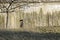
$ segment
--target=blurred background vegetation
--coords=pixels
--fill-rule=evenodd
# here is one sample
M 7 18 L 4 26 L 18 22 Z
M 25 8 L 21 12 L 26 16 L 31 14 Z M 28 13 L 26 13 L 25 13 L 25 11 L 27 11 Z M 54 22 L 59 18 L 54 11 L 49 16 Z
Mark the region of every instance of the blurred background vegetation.
M 60 11 L 56 11 L 51 13 L 49 12 L 48 11 L 45 15 L 43 12 L 42 8 L 41 8 L 39 13 L 35 12 L 27 13 L 22 12 L 24 11 L 20 11 L 16 12 L 16 23 L 17 27 L 20 27 L 16 30 L 19 31 L 26 31 L 39 32 L 45 32 L 43 33 L 48 32 L 55 32 L 53 33 L 59 32 L 60 34 Z M 1 16 L 0 14 L 0 27 L 4 27 L 4 16 Z M 21 24 L 19 20 L 23 19 L 21 20 L 23 20 L 23 27 L 21 29 L 20 24 Z M 13 16 L 12 14 L 11 18 Z
M 2 15 L 0 15 L 0 28 L 3 28 L 5 26 L 4 23 L 4 16 Z
M 39 13 L 35 12 L 29 13 L 24 13 L 22 14 L 21 12 L 25 25 L 24 27 L 26 28 L 26 27 L 28 28 L 24 30 L 26 30 L 39 32 L 60 32 L 60 28 L 59 30 L 60 26 L 60 11 L 56 11 L 51 13 L 49 12 L 48 11 L 45 15 L 43 12 L 42 8 L 41 8 Z M 24 15 L 23 16 L 23 14 L 24 14 Z M 20 16 L 21 16 L 21 15 L 20 14 Z

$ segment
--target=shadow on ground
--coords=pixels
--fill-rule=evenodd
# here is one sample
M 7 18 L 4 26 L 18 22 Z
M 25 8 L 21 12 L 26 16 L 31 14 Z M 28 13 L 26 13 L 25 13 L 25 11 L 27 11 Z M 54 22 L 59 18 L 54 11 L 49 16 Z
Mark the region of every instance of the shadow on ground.
M 60 34 L 58 33 L 39 33 L 27 32 L 18 32 L 6 31 L 0 31 L 0 40 L 60 40 Z

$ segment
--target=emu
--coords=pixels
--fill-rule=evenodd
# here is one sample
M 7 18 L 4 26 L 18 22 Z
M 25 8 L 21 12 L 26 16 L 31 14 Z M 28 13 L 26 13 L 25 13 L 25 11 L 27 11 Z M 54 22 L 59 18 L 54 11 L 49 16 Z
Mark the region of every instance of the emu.
M 20 27 L 23 27 L 23 19 L 21 19 L 20 22 Z

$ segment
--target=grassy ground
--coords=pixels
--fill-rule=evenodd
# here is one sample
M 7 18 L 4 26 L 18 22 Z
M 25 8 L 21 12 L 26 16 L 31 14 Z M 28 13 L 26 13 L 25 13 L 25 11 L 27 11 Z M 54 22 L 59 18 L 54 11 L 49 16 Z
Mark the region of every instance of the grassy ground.
M 25 32 L 27 31 L 21 32 L 22 31 L 18 32 L 8 31 L 0 31 L 0 40 L 60 40 L 60 34 L 58 33 L 41 33 L 29 32 Z

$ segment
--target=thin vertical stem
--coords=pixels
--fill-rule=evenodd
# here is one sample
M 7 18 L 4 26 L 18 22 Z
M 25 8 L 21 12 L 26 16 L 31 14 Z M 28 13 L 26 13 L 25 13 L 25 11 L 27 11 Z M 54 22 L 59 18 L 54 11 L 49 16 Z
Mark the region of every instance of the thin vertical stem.
M 6 29 L 8 26 L 8 10 L 7 8 L 6 15 L 7 13 L 6 22 Z
M 49 13 L 47 13 L 47 18 L 48 28 L 49 26 Z
M 53 14 L 55 13 L 52 13 L 52 27 L 53 25 Z

